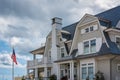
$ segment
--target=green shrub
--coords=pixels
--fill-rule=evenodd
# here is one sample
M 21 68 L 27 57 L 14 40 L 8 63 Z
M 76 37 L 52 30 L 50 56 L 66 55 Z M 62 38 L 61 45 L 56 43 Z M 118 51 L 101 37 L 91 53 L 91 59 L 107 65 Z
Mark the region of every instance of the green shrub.
M 55 74 L 51 75 L 50 78 L 49 76 L 50 80 L 57 80 L 57 78 Z

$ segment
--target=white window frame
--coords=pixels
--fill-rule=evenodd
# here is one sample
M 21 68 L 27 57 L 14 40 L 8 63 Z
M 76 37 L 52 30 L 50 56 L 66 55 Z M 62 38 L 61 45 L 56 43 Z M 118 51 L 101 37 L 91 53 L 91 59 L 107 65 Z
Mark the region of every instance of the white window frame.
M 96 41 L 97 39 L 96 38 L 91 38 L 91 39 L 85 40 L 83 41 L 83 54 L 91 54 L 90 48 L 91 46 L 90 46 L 90 42 L 91 40 L 95 40 Z M 88 53 L 84 53 L 84 42 L 87 42 L 88 41 L 89 42 L 89 52 Z M 97 51 L 97 50 L 95 52 Z M 97 43 L 96 43 L 97 44 Z M 96 46 L 97 46 L 97 45 Z M 95 48 L 96 49 L 96 48 Z
M 116 42 L 116 38 L 120 38 L 120 36 L 116 35 L 115 38 L 115 44 Z
M 89 65 L 87 64 L 92 63 L 93 63 L 93 74 L 95 74 L 95 69 L 96 71 L 95 66 L 95 60 L 93 59 L 89 59 L 87 60 L 81 60 L 80 63 L 80 80 L 85 80 L 87 79 L 82 79 L 82 67 L 87 67 L 87 76 L 88 74 L 88 69 Z M 86 66 L 82 66 L 82 64 L 86 64 Z
M 92 32 L 97 30 L 98 29 L 98 25 L 96 24 L 92 24 L 94 25 L 87 26 L 87 27 L 82 29 L 81 32 L 81 34 Z M 93 30 L 91 32 L 90 28 L 93 27 Z M 86 32 L 86 29 L 88 29 L 88 32 Z M 96 27 L 97 25 L 97 29 Z

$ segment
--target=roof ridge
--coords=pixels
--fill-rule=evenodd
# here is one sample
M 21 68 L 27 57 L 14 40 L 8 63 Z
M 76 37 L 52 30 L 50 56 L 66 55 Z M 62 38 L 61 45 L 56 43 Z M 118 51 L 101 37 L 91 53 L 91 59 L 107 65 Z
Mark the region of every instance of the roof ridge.
M 62 29 L 63 29 L 70 26 L 74 24 L 76 24 L 80 21 L 76 21 L 78 22 L 75 22 L 69 25 L 62 27 Z
M 104 11 L 94 15 L 96 16 L 102 13 L 106 13 L 107 12 L 115 9 L 120 7 L 120 5 L 117 6 Z

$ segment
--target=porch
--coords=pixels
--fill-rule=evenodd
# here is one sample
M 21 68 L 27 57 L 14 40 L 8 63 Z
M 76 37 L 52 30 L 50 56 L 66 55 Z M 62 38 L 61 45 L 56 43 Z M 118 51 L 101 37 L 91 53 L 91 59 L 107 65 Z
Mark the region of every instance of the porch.
M 77 62 L 73 61 L 67 61 L 63 62 L 59 62 L 58 65 L 59 69 L 58 67 L 58 73 L 60 73 L 56 76 L 58 77 L 57 80 L 63 80 L 61 79 L 72 80 L 79 80 L 79 73 L 80 69 L 79 68 L 79 64 Z

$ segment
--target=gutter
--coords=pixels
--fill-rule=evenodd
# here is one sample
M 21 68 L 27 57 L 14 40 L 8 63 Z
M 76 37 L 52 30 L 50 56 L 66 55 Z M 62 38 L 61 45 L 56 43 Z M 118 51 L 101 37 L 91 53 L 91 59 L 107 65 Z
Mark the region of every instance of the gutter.
M 110 80 L 112 80 L 112 61 L 118 56 L 114 56 L 114 57 L 110 59 Z

